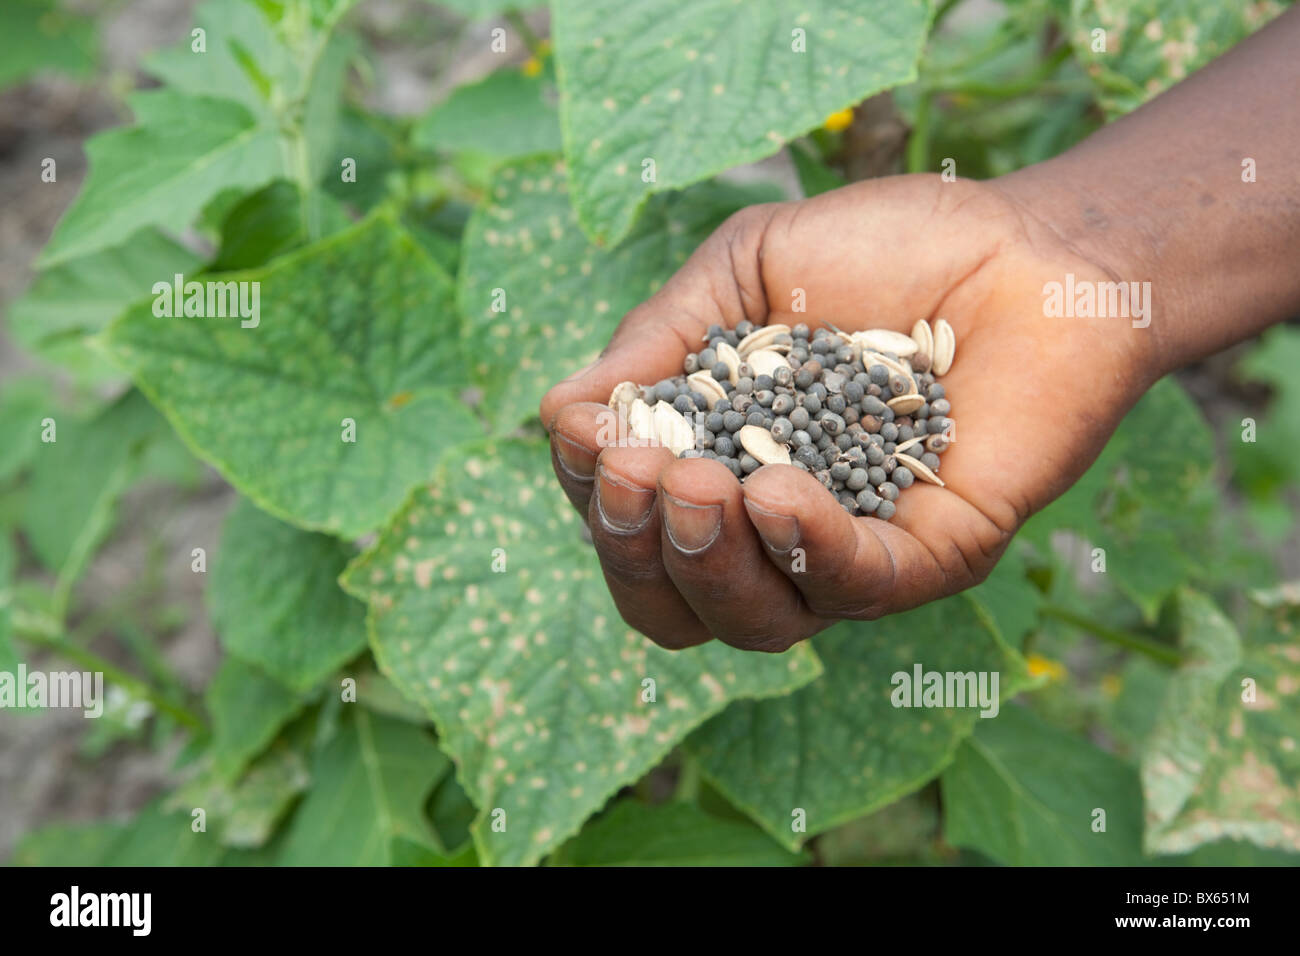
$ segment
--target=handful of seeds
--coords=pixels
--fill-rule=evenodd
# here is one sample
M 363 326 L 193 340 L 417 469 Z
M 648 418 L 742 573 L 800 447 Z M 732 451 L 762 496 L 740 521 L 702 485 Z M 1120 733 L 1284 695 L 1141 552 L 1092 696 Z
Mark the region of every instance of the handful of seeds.
M 846 333 L 826 327 L 811 332 L 807 324 L 755 326 L 746 320 L 730 331 L 714 324 L 705 335 L 707 346 L 685 358 L 682 374 L 647 387 L 624 381 L 614 389 L 609 401 L 635 438 L 665 445 L 681 458 L 713 458 L 723 463 L 741 480 L 764 464 L 784 463 L 812 473 L 850 514 L 892 519 L 900 492 L 919 479 L 939 485 L 940 456 L 952 441 L 954 425 L 944 387 L 937 381 L 952 365 L 956 340 L 951 326 L 940 318 L 933 327 L 922 318 L 909 335 L 882 329 Z

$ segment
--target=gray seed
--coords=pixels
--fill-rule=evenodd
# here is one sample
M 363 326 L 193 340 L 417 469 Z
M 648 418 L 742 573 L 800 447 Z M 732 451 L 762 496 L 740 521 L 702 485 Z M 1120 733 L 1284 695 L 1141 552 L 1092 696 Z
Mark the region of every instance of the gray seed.
M 881 501 L 880 497 L 874 493 L 870 488 L 859 491 L 856 497 L 856 502 L 859 508 L 863 513 L 870 514 L 876 511 Z
M 893 502 L 898 498 L 899 492 L 899 487 L 891 481 L 886 481 L 877 486 L 877 491 L 880 496 L 887 501 Z
M 770 430 L 774 439 L 780 442 L 787 442 L 793 437 L 794 429 L 788 418 L 777 418 L 771 426 Z
M 910 470 L 905 466 L 899 465 L 893 471 L 890 476 L 890 481 L 900 489 L 905 489 L 911 486 L 914 481 L 914 476 Z
M 896 512 L 896 506 L 893 501 L 881 500 L 879 505 L 874 513 L 876 517 L 886 520 L 892 519 Z
M 698 353 L 698 364 L 700 369 L 709 370 L 717 363 L 717 354 L 715 349 L 711 348 L 707 348 Z
M 889 479 L 883 467 L 877 466 L 872 466 L 866 470 L 867 483 L 873 486 L 878 486 L 884 483 Z
M 834 479 L 841 481 L 848 479 L 853 469 L 847 459 L 834 462 L 830 467 L 831 474 Z
M 846 487 L 855 492 L 860 491 L 866 488 L 870 481 L 870 471 L 859 468 L 852 469 L 846 480 Z
M 730 433 L 735 433 L 747 423 L 747 417 L 734 410 L 730 410 L 722 414 L 723 422 L 723 427 Z

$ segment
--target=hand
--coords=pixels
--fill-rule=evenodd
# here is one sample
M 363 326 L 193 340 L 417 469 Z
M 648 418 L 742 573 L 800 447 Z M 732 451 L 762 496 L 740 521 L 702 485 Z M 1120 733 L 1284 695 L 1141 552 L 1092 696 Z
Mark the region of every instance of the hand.
M 725 222 L 654 297 L 627 314 L 598 363 L 552 388 L 541 406 L 559 482 L 588 523 L 610 590 L 625 621 L 663 646 L 677 649 L 716 638 L 739 648 L 779 652 L 842 618 L 873 619 L 948 595 L 983 581 L 1024 519 L 1067 489 L 1095 458 L 1124 413 L 1156 377 L 1151 336 L 1125 319 L 1045 318 L 1044 282 L 1109 278 L 1106 269 L 1071 250 L 1044 222 L 995 185 L 910 175 L 860 183 L 809 200 L 750 207 Z M 901 495 L 893 521 L 849 516 L 812 475 L 787 466 L 764 466 L 741 483 L 720 463 L 706 459 L 678 460 L 664 447 L 600 447 L 596 435 L 612 388 L 624 379 L 649 384 L 681 372 L 684 356 L 699 349 L 709 324 L 828 322 L 845 331 L 881 326 L 907 332 L 919 317 L 948 319 L 956 332 L 956 359 L 944 380 L 958 438 L 942 457 L 943 488 L 918 482 Z M 805 294 L 807 313 L 791 312 L 797 288 Z

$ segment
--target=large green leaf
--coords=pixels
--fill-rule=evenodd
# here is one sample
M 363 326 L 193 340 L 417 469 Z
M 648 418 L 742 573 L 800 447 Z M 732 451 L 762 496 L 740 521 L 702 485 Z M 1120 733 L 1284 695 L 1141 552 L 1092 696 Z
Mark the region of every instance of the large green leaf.
M 365 649 L 365 606 L 343 593 L 336 582 L 351 555 L 351 548 L 334 538 L 293 528 L 242 501 L 226 519 L 213 573 L 210 596 L 214 624 L 225 648 L 292 690 L 306 691 Z
M 785 142 L 822 124 L 826 117 L 879 91 L 914 79 L 931 12 L 927 0 L 815 0 L 796 8 L 776 0 L 754 0 L 740 8 L 734 0 L 700 0 L 686 5 L 674 0 L 645 0 L 634 5 L 618 0 L 552 0 L 552 11 L 566 155 L 579 219 L 591 237 L 615 244 L 627 234 L 641 206 L 651 194 L 685 187 L 729 168 L 774 154 Z M 655 162 L 655 181 L 644 182 L 646 159 Z
M 1225 838 L 1245 840 L 1266 848 L 1300 852 L 1300 717 L 1300 652 L 1296 649 L 1300 627 L 1300 604 L 1295 587 L 1260 595 L 1265 607 L 1253 613 L 1239 650 L 1234 626 L 1205 598 L 1185 593 L 1180 601 L 1182 640 L 1189 658 L 1171 680 L 1143 757 L 1142 777 L 1147 799 L 1147 848 L 1159 853 L 1178 853 Z
M 239 776 L 250 762 L 269 745 L 281 729 L 304 708 L 306 701 L 256 668 L 234 657 L 227 657 L 208 687 L 205 698 L 212 721 L 211 753 L 215 770 L 227 781 Z
M 517 68 L 507 67 L 494 72 L 479 82 L 460 87 L 416 123 L 412 131 L 412 143 L 419 148 L 446 151 L 475 150 L 497 159 L 560 151 L 561 143 L 558 115 L 551 99 L 554 95 L 554 80 L 542 73 L 530 77 Z
M 106 333 L 114 352 L 191 447 L 266 511 L 308 529 L 355 537 L 380 524 L 413 485 L 427 478 L 444 447 L 481 431 L 470 412 L 457 400 L 455 384 L 463 379 L 449 280 L 404 231 L 387 219 L 377 217 L 255 271 L 227 274 L 221 280 L 260 283 L 260 325 L 244 329 L 239 318 L 159 318 L 146 306 L 125 313 Z M 355 442 L 346 441 L 345 418 L 355 423 Z
M 122 243 L 66 262 L 41 274 L 9 311 L 9 324 L 15 339 L 27 349 L 60 364 L 69 365 L 100 377 L 122 374 L 99 355 L 89 354 L 83 336 L 100 330 L 129 305 L 148 297 L 153 284 L 179 273 L 187 275 L 197 269 L 201 261 L 198 256 L 155 229 L 145 228 Z
M 278 181 L 241 200 L 227 213 L 222 222 L 220 251 L 211 266 L 211 271 L 229 271 L 259 267 L 277 256 L 298 248 L 308 241 L 302 198 L 296 186 L 286 181 Z M 316 204 L 316 224 L 321 235 L 331 235 L 351 224 L 340 203 L 330 194 L 321 192 L 309 197 L 307 202 Z
M 288 866 L 365 866 L 392 865 L 417 848 L 433 849 L 437 842 L 424 815 L 424 804 L 436 784 L 452 767 L 426 732 L 410 724 L 376 715 L 362 708 L 349 705 L 333 738 L 320 750 L 312 770 L 313 788 L 295 812 L 275 862 Z
M 1020 706 L 1010 706 L 995 720 L 981 722 L 941 778 L 946 839 L 954 845 L 975 849 L 1004 864 L 1047 866 L 1088 865 L 1133 865 L 1141 862 L 1141 792 L 1134 768 L 1077 736 L 1053 727 Z M 1104 830 L 1094 829 L 1103 819 L 1096 811 L 1104 811 Z
M 1249 3 L 1224 3 L 1219 0 L 1071 0 L 1070 37 L 1075 52 L 1093 80 L 1102 106 L 1112 116 L 1129 112 L 1209 62 L 1284 10 L 1290 0 L 1255 0 Z M 1094 50 L 1094 34 L 1098 30 L 1105 31 L 1105 50 Z
M 917 664 L 925 671 L 998 673 L 1000 695 L 1007 696 L 1025 684 L 1024 662 L 989 631 L 972 604 L 963 595 L 869 624 L 842 623 L 812 641 L 825 664 L 825 676 L 788 697 L 734 704 L 692 736 L 687 747 L 700 758 L 704 773 L 726 796 L 784 844 L 795 849 L 813 835 L 882 807 L 935 777 L 951 759 L 960 741 L 980 722 L 979 708 L 894 707 L 892 675 L 902 672 L 911 677 Z
M 42 423 L 46 417 L 58 418 L 53 387 L 46 378 L 9 378 L 0 390 L 0 483 L 6 482 L 27 467 L 35 457 L 41 444 Z
M 350 567 L 343 580 L 350 592 L 369 600 L 372 647 L 381 667 L 404 692 L 427 708 L 437 724 L 443 747 L 457 762 L 459 779 L 481 812 L 472 830 L 480 858 L 488 863 L 532 864 L 565 840 L 620 787 L 642 776 L 694 727 L 735 699 L 783 693 L 814 678 L 819 664 L 806 646 L 779 657 L 742 653 L 715 642 L 679 653 L 660 649 L 622 624 L 573 510 L 555 487 L 545 443 L 514 441 L 469 448 L 441 467 L 436 481 L 413 496 L 371 550 Z
M 115 525 L 117 500 L 139 473 L 148 446 L 169 440 L 167 425 L 139 392 L 133 390 L 89 420 L 56 414 L 56 441 L 39 443 L 35 454 L 22 528 L 36 555 L 46 567 L 74 580 Z
M 579 866 L 791 866 L 804 862 L 800 856 L 784 849 L 763 832 L 749 825 L 715 817 L 686 802 L 650 807 L 634 800 L 622 800 L 582 830 L 580 834 L 558 851 L 552 863 Z
M 185 95 L 167 89 L 132 95 L 130 102 L 138 123 L 133 127 L 112 129 L 90 140 L 86 146 L 90 170 L 81 194 L 59 223 L 38 262 L 44 269 L 122 243 L 144 227 L 159 226 L 180 232 L 213 196 L 230 187 L 254 189 L 287 172 L 275 128 L 261 124 L 242 106 L 229 100 Z
M 1219 556 L 1211 530 L 1219 506 L 1212 472 L 1216 458 L 1211 431 L 1189 397 L 1171 378 L 1157 383 L 1129 412 L 1099 458 L 1070 491 L 1030 520 L 1020 536 L 1045 548 L 1053 532 L 1064 528 L 1077 532 L 1091 544 L 1106 549 L 1106 575 L 1135 602 L 1148 620 L 1153 619 L 1162 600 L 1183 584 L 1213 576 Z
M 84 867 L 193 866 L 214 865 L 220 858 L 224 849 L 214 834 L 194 831 L 189 815 L 163 811 L 160 801 L 155 801 L 126 823 L 104 821 L 88 824 L 50 826 L 28 835 L 15 851 L 14 862 L 19 865 Z
M 763 195 L 713 184 L 657 200 L 631 236 L 615 250 L 601 250 L 590 243 L 578 227 L 567 196 L 563 164 L 537 158 L 501 169 L 487 199 L 476 211 L 466 230 L 458 293 L 459 304 L 480 361 L 475 371 L 486 392 L 485 406 L 503 432 L 536 414 L 537 403 L 550 385 L 594 359 L 624 314 L 657 290 L 726 216 Z M 498 289 L 504 296 L 505 312 L 496 311 Z

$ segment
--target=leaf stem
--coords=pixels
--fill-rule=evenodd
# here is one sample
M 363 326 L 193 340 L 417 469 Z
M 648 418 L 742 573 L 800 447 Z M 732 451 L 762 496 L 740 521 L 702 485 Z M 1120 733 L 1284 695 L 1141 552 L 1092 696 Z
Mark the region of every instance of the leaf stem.
M 933 93 L 931 89 L 923 86 L 919 93 L 914 124 L 906 146 L 905 165 L 907 173 L 925 172 L 928 168 L 930 145 L 930 121 Z
M 1039 609 L 1044 616 L 1056 619 L 1118 646 L 1143 654 L 1152 659 L 1169 666 L 1176 666 L 1181 663 L 1182 657 L 1176 649 L 1133 633 L 1112 627 L 1085 616 L 1054 605 L 1044 605 Z
M 516 7 L 505 10 L 504 17 L 509 24 L 521 37 L 530 53 L 534 57 L 541 58 L 542 44 L 541 40 L 528 24 L 523 14 Z
M 196 732 L 207 732 L 202 718 L 187 708 L 177 703 L 142 680 L 132 675 L 96 654 L 72 643 L 48 624 L 44 625 L 33 619 L 16 616 L 14 621 L 15 637 L 28 645 L 47 649 L 67 659 L 82 665 L 93 671 L 102 672 L 106 679 L 121 686 L 134 696 L 150 701 L 155 707 Z

